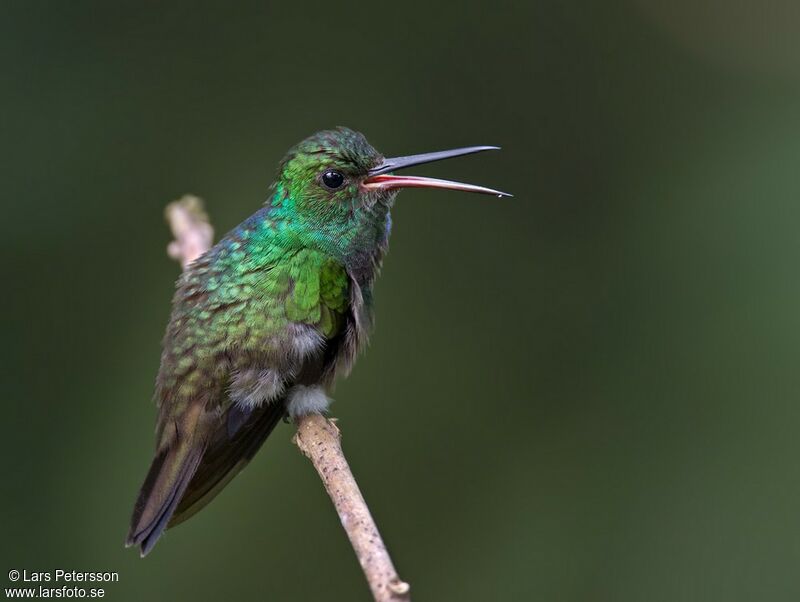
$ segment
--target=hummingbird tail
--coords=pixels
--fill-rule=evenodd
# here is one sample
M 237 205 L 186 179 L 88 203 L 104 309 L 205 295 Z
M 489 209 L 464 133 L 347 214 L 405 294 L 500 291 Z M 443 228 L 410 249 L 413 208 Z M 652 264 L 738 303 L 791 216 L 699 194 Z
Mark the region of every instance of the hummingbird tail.
M 205 449 L 205 445 L 198 445 L 192 441 L 183 441 L 176 439 L 172 444 L 159 452 L 154 459 L 142 486 L 134 509 L 129 533 L 126 542 L 126 546 L 139 546 L 143 558 L 153 547 L 166 528 L 169 521 L 199 465 Z

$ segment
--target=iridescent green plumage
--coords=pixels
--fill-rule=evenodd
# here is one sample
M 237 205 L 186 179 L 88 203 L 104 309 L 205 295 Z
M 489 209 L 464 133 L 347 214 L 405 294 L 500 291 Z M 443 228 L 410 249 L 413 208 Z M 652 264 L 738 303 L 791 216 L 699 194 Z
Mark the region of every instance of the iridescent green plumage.
M 282 416 L 324 411 L 328 402 L 326 395 L 338 374 L 346 373 L 365 342 L 372 319 L 372 285 L 386 249 L 391 224 L 390 212 L 398 186 L 418 186 L 422 180 L 384 175 L 388 170 L 413 163 L 414 157 L 385 160 L 359 133 L 343 128 L 314 134 L 291 150 L 283 161 L 268 203 L 187 268 L 178 281 L 156 384 L 156 400 L 159 407 L 156 455 L 135 506 L 128 542 L 147 553 L 166 527 L 183 521 L 205 505 L 253 456 Z M 426 185 L 498 193 L 469 185 L 431 180 Z M 487 146 L 437 153 L 435 158 L 478 152 Z

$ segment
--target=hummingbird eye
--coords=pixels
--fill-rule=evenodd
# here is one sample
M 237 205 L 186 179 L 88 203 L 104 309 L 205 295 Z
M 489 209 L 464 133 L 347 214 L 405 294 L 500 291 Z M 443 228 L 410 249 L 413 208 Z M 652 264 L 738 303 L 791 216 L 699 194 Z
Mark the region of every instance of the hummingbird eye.
M 344 175 L 340 172 L 335 170 L 328 170 L 322 174 L 321 179 L 322 182 L 325 187 L 331 190 L 335 190 L 341 187 L 344 183 L 345 179 Z

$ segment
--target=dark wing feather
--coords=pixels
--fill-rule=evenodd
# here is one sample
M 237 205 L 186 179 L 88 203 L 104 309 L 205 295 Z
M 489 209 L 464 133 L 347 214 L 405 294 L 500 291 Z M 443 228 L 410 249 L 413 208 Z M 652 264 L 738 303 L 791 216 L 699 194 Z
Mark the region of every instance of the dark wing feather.
M 227 414 L 220 419 L 219 426 L 211 437 L 201 461 L 169 522 L 170 528 L 188 519 L 210 502 L 249 462 L 254 456 L 285 413 L 283 398 L 249 411 L 244 411 L 234 404 L 228 409 Z

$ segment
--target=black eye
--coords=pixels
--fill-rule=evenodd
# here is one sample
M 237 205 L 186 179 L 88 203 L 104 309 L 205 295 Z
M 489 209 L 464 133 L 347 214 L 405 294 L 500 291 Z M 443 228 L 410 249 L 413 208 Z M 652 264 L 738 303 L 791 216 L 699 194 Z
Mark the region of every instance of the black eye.
M 343 184 L 345 180 L 344 175 L 338 171 L 334 170 L 329 170 L 322 174 L 321 180 L 323 184 L 328 188 L 332 190 L 340 188 Z

